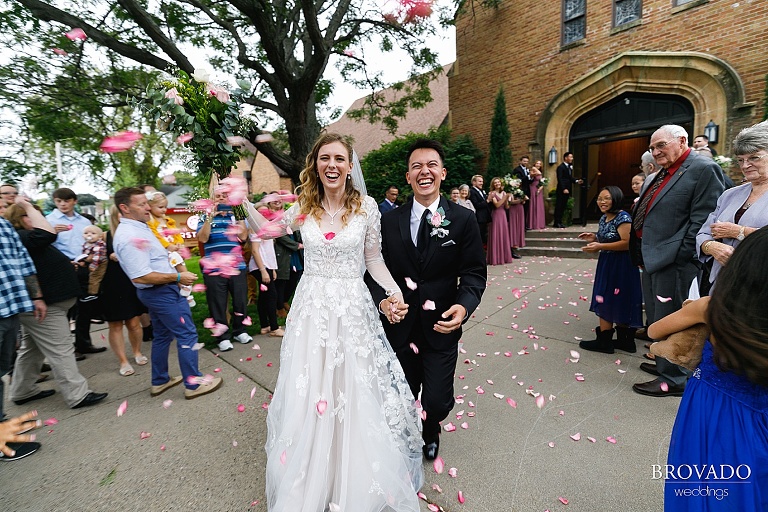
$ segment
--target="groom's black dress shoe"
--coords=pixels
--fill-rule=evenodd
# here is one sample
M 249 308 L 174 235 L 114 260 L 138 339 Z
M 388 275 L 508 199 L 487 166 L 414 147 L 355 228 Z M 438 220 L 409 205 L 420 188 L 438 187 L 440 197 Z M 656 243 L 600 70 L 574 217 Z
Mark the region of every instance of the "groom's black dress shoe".
M 424 457 L 428 460 L 435 460 L 438 454 L 439 448 L 439 438 L 436 438 L 434 441 L 426 442 L 423 448 Z
M 108 393 L 103 393 L 89 392 L 82 401 L 72 407 L 72 409 L 75 409 L 93 405 L 99 402 L 108 396 Z

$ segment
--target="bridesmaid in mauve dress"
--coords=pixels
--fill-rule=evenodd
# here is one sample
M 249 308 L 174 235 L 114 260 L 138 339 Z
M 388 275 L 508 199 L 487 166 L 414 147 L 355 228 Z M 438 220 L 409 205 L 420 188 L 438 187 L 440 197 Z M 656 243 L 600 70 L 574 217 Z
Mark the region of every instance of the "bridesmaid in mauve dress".
M 513 258 L 518 259 L 521 257 L 515 250 L 525 246 L 525 213 L 523 205 L 525 199 L 516 199 L 510 192 L 507 203 L 508 213 L 509 242 L 511 247 L 511 253 Z
M 541 168 L 543 163 L 538 159 L 531 170 L 532 181 L 530 203 L 528 211 L 529 217 L 527 224 L 532 231 L 546 228 L 545 213 L 544 194 L 543 187 L 539 186 L 542 176 Z
M 505 206 L 507 202 L 507 194 L 503 189 L 502 183 L 500 178 L 496 177 L 492 179 L 490 187 L 491 191 L 488 196 L 488 202 L 492 204 L 491 223 L 488 236 L 487 251 L 487 260 L 490 265 L 500 265 L 512 262 L 512 256 L 510 248 L 509 231 Z

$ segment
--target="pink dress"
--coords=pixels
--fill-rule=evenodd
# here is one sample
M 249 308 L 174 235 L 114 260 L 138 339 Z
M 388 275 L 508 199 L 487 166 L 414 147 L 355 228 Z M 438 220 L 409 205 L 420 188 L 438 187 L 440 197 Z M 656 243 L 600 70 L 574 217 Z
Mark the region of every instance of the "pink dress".
M 520 248 L 525 246 L 525 211 L 522 203 L 518 204 L 511 204 L 508 211 L 509 218 L 508 222 L 509 230 L 509 240 L 511 247 Z
M 538 187 L 540 180 L 540 176 L 535 176 L 531 184 L 531 195 L 528 213 L 529 216 L 527 224 L 531 230 L 537 230 L 546 228 L 545 213 L 544 194 L 543 189 Z
M 506 212 L 503 201 L 501 206 L 497 208 L 491 204 L 492 211 L 491 216 L 491 222 L 489 229 L 487 247 L 487 260 L 490 265 L 500 265 L 512 262 L 511 247 L 509 237 L 509 230 Z M 500 198 L 506 199 L 506 194 L 500 194 L 495 191 L 490 193 L 490 197 L 499 199 Z

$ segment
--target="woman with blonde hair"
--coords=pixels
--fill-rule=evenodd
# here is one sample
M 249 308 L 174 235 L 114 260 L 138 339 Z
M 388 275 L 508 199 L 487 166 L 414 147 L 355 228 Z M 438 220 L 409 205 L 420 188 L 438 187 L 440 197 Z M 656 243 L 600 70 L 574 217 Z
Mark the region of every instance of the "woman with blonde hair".
M 278 223 L 270 225 L 255 209 L 249 208 L 249 225 L 262 236 L 280 236 L 288 226 L 301 227 L 306 262 L 287 318 L 280 359 L 280 372 L 268 414 L 266 486 L 268 509 L 272 512 L 303 510 L 350 510 L 370 512 L 385 510 L 417 512 L 420 508 L 416 494 L 422 483 L 422 441 L 415 401 L 398 360 L 387 341 L 376 306 L 362 277 L 366 269 L 390 297 L 383 312 L 392 323 L 400 320 L 406 311 L 399 288 L 388 270 L 381 255 L 378 203 L 358 190 L 364 186 L 349 143 L 338 134 L 325 134 L 317 140 L 300 175 L 301 187 L 297 201 Z
M 142 366 L 147 364 L 148 358 L 141 353 L 142 329 L 140 322 L 140 315 L 146 312 L 146 308 L 140 301 L 137 296 L 135 287 L 120 266 L 112 245 L 114 233 L 119 223 L 120 213 L 114 204 L 110 209 L 110 230 L 106 233 L 107 251 L 107 267 L 101 286 L 101 292 L 99 301 L 103 316 L 108 323 L 109 330 L 108 337 L 109 344 L 119 361 L 120 365 L 119 373 L 123 376 L 129 376 L 135 373 L 126 356 L 123 326 L 126 328 L 136 364 Z

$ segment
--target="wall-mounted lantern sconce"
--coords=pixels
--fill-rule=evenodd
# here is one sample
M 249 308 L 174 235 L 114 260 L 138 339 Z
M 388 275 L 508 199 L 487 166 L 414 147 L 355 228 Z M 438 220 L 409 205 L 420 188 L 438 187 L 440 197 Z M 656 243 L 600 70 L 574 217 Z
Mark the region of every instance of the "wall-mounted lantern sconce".
M 704 131 L 705 136 L 708 138 L 709 143 L 717 143 L 718 139 L 719 130 L 719 126 L 712 121 L 714 120 L 710 120 L 710 122 L 705 126 Z
M 558 154 L 556 149 L 553 145 L 552 147 L 548 153 L 548 162 L 551 166 L 558 163 Z

